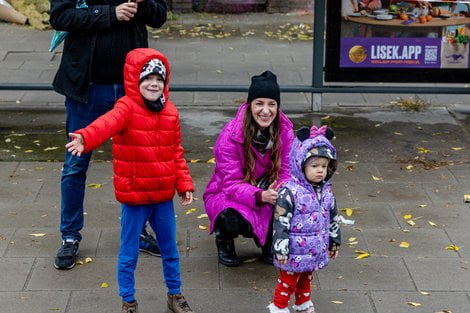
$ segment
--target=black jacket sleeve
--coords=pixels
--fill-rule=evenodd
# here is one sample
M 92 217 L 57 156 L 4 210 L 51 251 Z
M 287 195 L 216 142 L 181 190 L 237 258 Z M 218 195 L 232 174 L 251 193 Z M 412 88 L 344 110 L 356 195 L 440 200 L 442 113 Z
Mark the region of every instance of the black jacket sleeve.
M 71 31 L 79 32 L 100 31 L 109 30 L 117 20 L 115 10 L 115 6 L 103 4 L 104 5 L 91 5 L 86 8 L 76 8 L 76 0 L 51 0 L 50 19 L 50 23 L 55 30 L 72 32 Z
M 329 244 L 329 248 L 331 251 L 333 244 L 334 244 L 338 246 L 341 245 L 341 232 L 339 222 L 337 205 L 336 204 L 336 200 L 334 200 L 334 202 L 331 207 L 330 212 L 330 222 L 329 233 L 330 237 Z
M 287 256 L 289 255 L 289 242 L 290 224 L 293 214 L 294 205 L 292 193 L 286 188 L 282 188 L 279 192 L 276 202 L 274 215 L 273 234 L 273 250 L 276 255 Z

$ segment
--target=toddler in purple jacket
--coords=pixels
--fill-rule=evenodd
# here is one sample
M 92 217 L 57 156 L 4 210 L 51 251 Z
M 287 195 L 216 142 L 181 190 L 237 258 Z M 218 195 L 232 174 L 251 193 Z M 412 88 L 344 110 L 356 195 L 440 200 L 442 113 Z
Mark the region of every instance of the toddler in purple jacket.
M 333 137 L 333 132 L 325 126 L 318 128 L 314 126 L 310 130 L 304 126 L 297 133 L 297 137 L 293 141 L 290 153 L 290 164 L 291 178 L 282 188 L 279 192 L 275 208 L 273 232 L 274 265 L 280 268 L 280 275 L 274 293 L 273 302 L 268 307 L 271 313 L 282 313 L 289 312 L 288 305 L 291 294 L 295 293 L 295 302 L 293 309 L 299 313 L 316 313 L 310 297 L 312 275 L 313 271 L 327 266 L 330 258 L 335 259 L 338 254 L 340 242 L 341 243 L 336 204 L 329 180 L 334 173 L 337 165 L 335 149 L 328 139 Z

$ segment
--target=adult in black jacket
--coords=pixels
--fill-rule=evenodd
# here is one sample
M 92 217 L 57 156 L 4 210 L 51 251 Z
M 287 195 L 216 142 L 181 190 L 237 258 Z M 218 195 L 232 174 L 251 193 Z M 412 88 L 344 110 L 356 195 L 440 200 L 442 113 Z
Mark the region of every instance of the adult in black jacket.
M 166 22 L 167 8 L 165 0 L 138 0 L 132 3 L 125 0 L 86 0 L 87 8 L 76 8 L 78 0 L 51 0 L 50 23 L 54 29 L 69 32 L 65 39 L 61 62 L 53 82 L 54 89 L 59 93 L 65 95 L 66 117 L 66 134 L 84 127 L 112 108 L 117 99 L 124 95 L 123 80 L 123 70 L 126 54 L 135 48 L 148 47 L 148 42 L 146 26 L 160 27 Z M 59 269 L 69 269 L 74 267 L 81 235 L 80 231 L 83 227 L 83 208 L 86 174 L 91 156 L 91 153 L 76 157 L 67 152 L 63 167 L 61 182 L 61 217 L 60 230 L 62 234 L 62 243 L 55 259 L 55 267 Z M 144 229 L 141 239 L 141 250 L 158 255 L 159 251 L 155 241 Z

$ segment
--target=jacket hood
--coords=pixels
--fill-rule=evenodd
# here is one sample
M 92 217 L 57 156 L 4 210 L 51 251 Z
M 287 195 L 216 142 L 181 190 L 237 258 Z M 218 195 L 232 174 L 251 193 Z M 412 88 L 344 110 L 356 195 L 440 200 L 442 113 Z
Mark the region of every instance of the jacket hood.
M 124 69 L 124 87 L 126 95 L 140 105 L 145 106 L 144 102 L 139 89 L 139 78 L 144 65 L 152 59 L 158 59 L 162 61 L 166 68 L 166 77 L 163 95 L 168 102 L 169 98 L 170 67 L 170 65 L 166 57 L 160 52 L 151 48 L 138 48 L 131 51 L 127 54 Z
M 323 151 L 327 150 L 329 156 L 328 172 L 324 182 L 328 182 L 336 170 L 337 165 L 336 154 L 336 150 L 334 147 L 326 137 L 322 135 L 315 135 L 313 136 L 302 140 L 297 137 L 293 141 L 290 152 L 290 168 L 292 179 L 298 183 L 305 186 L 310 185 L 310 184 L 305 177 L 303 170 L 303 165 L 307 158 L 314 156 L 324 156 L 310 150 L 315 148 L 324 147 Z

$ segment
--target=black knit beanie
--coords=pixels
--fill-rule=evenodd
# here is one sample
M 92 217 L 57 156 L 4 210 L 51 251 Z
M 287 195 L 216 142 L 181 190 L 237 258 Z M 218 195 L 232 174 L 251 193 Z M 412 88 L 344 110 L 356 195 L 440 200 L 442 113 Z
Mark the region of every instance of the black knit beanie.
M 280 105 L 280 88 L 277 82 L 277 78 L 275 74 L 270 71 L 266 71 L 261 74 L 251 77 L 251 84 L 248 92 L 247 103 L 251 103 L 254 99 L 259 98 L 268 98 L 273 99 L 277 101 L 278 105 Z

